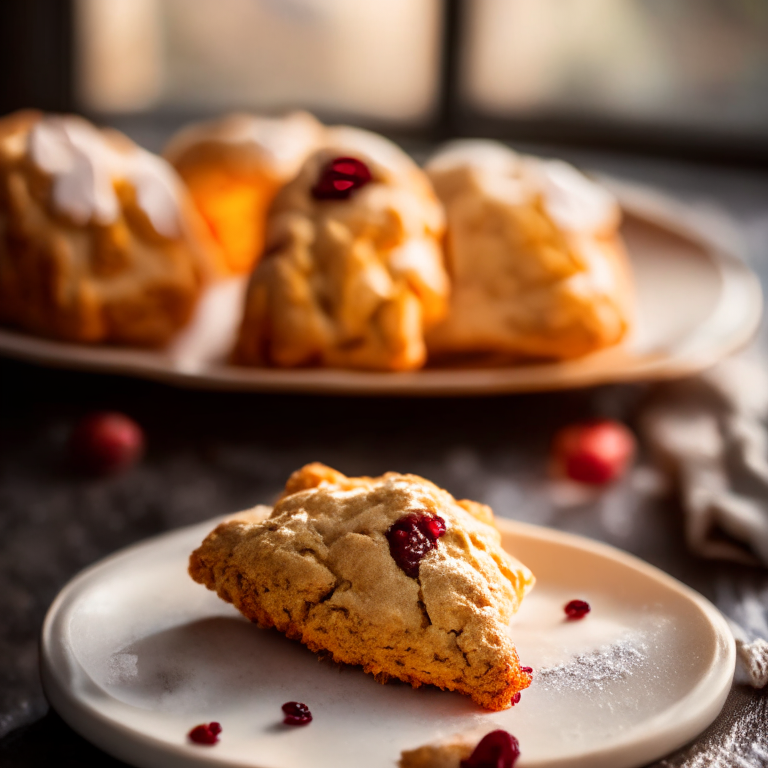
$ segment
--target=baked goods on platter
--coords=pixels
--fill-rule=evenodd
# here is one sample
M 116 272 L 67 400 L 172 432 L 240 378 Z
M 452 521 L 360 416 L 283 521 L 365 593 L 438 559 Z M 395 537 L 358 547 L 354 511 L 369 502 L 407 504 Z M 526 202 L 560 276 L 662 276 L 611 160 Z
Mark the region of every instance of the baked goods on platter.
M 0 322 L 64 340 L 153 346 L 163 344 L 187 322 L 213 265 L 203 226 L 173 169 L 164 160 L 143 150 L 117 131 L 100 130 L 82 118 L 27 111 L 15 113 L 0 120 Z
M 389 473 L 377 478 L 351 478 L 320 464 L 311 464 L 293 473 L 271 515 L 262 521 L 259 514 L 238 516 L 219 525 L 190 557 L 189 574 L 261 626 L 274 628 L 341 663 L 360 665 L 382 683 L 394 677 L 414 685 L 431 684 L 467 695 L 484 708 L 498 710 L 511 707 L 516 693 L 530 685 L 530 671 L 521 667 L 506 626 L 534 581 L 532 573 L 503 550 L 488 507 L 471 501 L 456 501 L 450 494 L 418 476 Z
M 574 358 L 619 342 L 628 331 L 632 305 L 628 261 L 618 230 L 621 209 L 608 191 L 566 163 L 518 155 L 507 147 L 490 141 L 461 141 L 449 145 L 429 161 L 425 167 L 445 208 L 447 220 L 446 258 L 452 284 L 450 309 L 446 319 L 428 332 L 429 351 L 436 356 L 473 352 L 502 353 L 513 357 Z
M 445 315 L 449 288 L 440 242 L 443 231 L 443 211 L 426 176 L 404 152 L 384 138 L 360 129 L 337 128 L 328 130 L 328 145 L 310 156 L 295 179 L 279 191 L 268 216 L 265 254 L 252 276 L 239 337 L 233 358 L 238 364 L 292 367 L 316 365 L 381 370 L 407 370 L 421 367 L 426 360 L 425 331 Z
M 249 272 L 262 252 L 267 211 L 279 188 L 293 178 L 308 155 L 321 144 L 325 129 L 314 117 L 304 112 L 295 112 L 281 118 L 240 113 L 229 114 L 214 120 L 188 126 L 172 137 L 164 152 L 165 157 L 173 164 L 186 183 L 197 207 L 221 248 L 222 259 L 221 270 L 226 274 L 240 274 Z
M 309 114 L 298 111 L 280 119 L 236 113 L 185 128 L 170 140 L 165 154 L 182 176 L 184 184 L 167 162 L 143 150 L 115 131 L 99 130 L 81 118 L 28 111 L 0 119 L 0 322 L 64 340 L 167 347 L 176 361 L 179 341 L 187 360 L 228 359 L 242 366 L 304 367 L 316 366 L 402 372 L 436 364 L 574 358 L 619 342 L 629 329 L 632 302 L 631 275 L 618 231 L 621 211 L 610 193 L 565 163 L 522 156 L 493 141 L 462 141 L 446 146 L 422 170 L 399 147 L 378 135 L 351 127 L 325 127 Z M 220 279 L 190 321 L 207 279 Z

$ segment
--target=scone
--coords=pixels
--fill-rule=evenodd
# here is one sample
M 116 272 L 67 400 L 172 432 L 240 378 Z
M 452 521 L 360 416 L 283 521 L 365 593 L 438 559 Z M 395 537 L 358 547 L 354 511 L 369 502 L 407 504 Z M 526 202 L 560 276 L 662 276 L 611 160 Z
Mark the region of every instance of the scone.
M 505 354 L 514 358 L 574 358 L 620 342 L 629 328 L 632 305 L 629 264 L 618 230 L 621 212 L 613 195 L 568 164 L 519 155 L 500 144 L 488 141 L 460 141 L 450 145 L 431 159 L 425 168 L 447 210 L 446 260 L 452 283 L 451 305 L 447 318 L 428 333 L 429 351 L 437 357 L 476 352 Z
M 293 178 L 308 155 L 318 147 L 324 134 L 324 127 L 308 113 L 296 112 L 281 118 L 268 117 L 241 113 L 230 114 L 215 120 L 191 125 L 178 132 L 170 141 L 164 152 L 165 157 L 173 164 L 186 183 L 196 205 L 221 248 L 223 272 L 227 274 L 249 273 L 263 250 L 264 226 L 268 208 L 279 188 Z
M 286 367 L 323 366 L 396 371 L 421 368 L 426 359 L 425 332 L 445 315 L 449 288 L 440 242 L 443 231 L 443 211 L 426 176 L 403 151 L 382 137 L 358 129 L 338 128 L 327 132 L 332 145 L 311 155 L 296 178 L 280 191 L 269 213 L 265 254 L 250 281 L 243 321 L 233 359 L 238 364 Z
M 79 116 L 52 116 L 30 111 L 16 113 L 0 120 L 0 322 L 64 340 L 150 346 L 163 345 L 188 321 L 213 266 L 212 246 L 179 178 L 165 161 L 143 150 L 117 131 L 99 130 Z
M 507 633 L 507 625 L 533 581 L 532 573 L 503 550 L 488 507 L 469 501 L 456 501 L 450 494 L 418 476 L 389 473 L 377 478 L 349 478 L 323 465 L 313 463 L 294 473 L 268 520 L 240 518 L 220 524 L 191 556 L 189 570 L 192 578 L 208 587 L 262 627 L 272 627 L 341 663 L 360 665 L 382 683 L 394 677 L 416 686 L 431 684 L 468 695 L 481 706 L 494 711 L 510 707 L 518 692 L 532 682 L 529 671 L 520 667 L 517 653 Z

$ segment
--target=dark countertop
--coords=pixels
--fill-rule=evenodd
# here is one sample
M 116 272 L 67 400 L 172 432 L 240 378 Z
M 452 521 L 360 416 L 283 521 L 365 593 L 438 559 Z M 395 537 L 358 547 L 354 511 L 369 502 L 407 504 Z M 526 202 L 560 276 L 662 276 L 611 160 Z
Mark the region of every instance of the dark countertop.
M 702 592 L 727 614 L 740 620 L 747 599 L 768 595 L 768 571 L 700 560 L 685 551 L 680 510 L 673 498 L 645 494 L 634 476 L 579 506 L 564 508 L 553 503 L 546 471 L 549 439 L 558 426 L 597 414 L 632 420 L 650 386 L 604 387 L 564 393 L 458 399 L 375 399 L 214 393 L 183 390 L 127 378 L 48 369 L 0 359 L 0 616 L 0 764 L 14 768 L 55 764 L 61 766 L 119 766 L 78 736 L 47 708 L 38 679 L 37 640 L 44 613 L 60 588 L 79 570 L 117 549 L 162 531 L 274 499 L 292 469 L 317 459 L 350 474 L 376 474 L 389 470 L 414 472 L 428 477 L 457 495 L 490 503 L 499 515 L 557 527 L 601 539 L 637 554 Z M 715 204 L 729 211 L 743 240 L 742 248 L 765 281 L 768 271 L 768 176 L 606 157 L 581 157 L 587 165 L 659 184 L 690 200 L 703 200 L 713 219 L 722 218 Z M 79 416 L 96 409 L 121 410 L 134 417 L 146 430 L 148 449 L 144 461 L 124 475 L 97 480 L 80 477 L 67 466 L 65 445 L 69 429 Z M 763 766 L 750 750 L 756 744 L 768 755 L 768 695 L 736 687 L 718 727 L 704 737 L 714 744 L 734 722 L 745 739 L 730 747 L 722 765 Z M 684 750 L 663 765 L 694 766 L 694 758 Z M 768 608 L 763 600 L 763 625 L 768 626 Z

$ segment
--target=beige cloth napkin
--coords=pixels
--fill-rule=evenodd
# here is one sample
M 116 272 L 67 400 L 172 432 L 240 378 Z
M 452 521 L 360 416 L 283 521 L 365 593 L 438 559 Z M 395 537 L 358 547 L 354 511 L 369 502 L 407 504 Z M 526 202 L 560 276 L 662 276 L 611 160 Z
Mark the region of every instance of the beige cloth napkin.
M 650 449 L 668 465 L 678 480 L 684 509 L 687 541 L 691 550 L 700 556 L 768 567 L 768 433 L 765 422 L 768 411 L 768 367 L 756 358 L 740 357 L 725 361 L 700 377 L 662 385 L 641 415 L 641 430 Z
M 703 557 L 768 567 L 768 431 L 765 424 L 768 413 L 768 366 L 758 357 L 741 356 L 725 361 L 698 378 L 661 385 L 641 414 L 640 427 L 648 446 L 671 470 L 678 481 L 685 518 L 685 530 L 689 549 Z M 730 622 L 737 646 L 737 664 L 736 681 L 762 688 L 768 684 L 768 641 L 759 637 L 755 638 L 734 622 Z
M 758 638 L 750 642 L 747 634 L 744 629 L 733 621 L 729 621 L 736 642 L 737 660 L 734 682 L 749 685 L 755 688 L 764 688 L 768 683 L 768 642 L 762 638 Z

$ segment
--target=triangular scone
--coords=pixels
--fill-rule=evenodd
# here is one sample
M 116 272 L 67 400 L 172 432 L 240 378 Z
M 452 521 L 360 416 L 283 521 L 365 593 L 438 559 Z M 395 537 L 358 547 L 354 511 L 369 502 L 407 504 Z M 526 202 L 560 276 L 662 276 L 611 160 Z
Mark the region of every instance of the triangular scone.
M 566 163 L 522 156 L 502 145 L 488 141 L 460 141 L 449 145 L 430 160 L 425 168 L 447 210 L 446 259 L 453 286 L 448 317 L 429 331 L 427 339 L 430 355 L 443 356 L 459 353 L 497 353 L 514 357 L 573 358 L 619 342 L 628 330 L 632 306 L 629 264 L 618 230 L 621 210 L 611 193 Z
M 456 501 L 450 494 L 418 476 L 389 473 L 377 478 L 349 478 L 323 465 L 313 464 L 295 472 L 268 520 L 252 523 L 237 519 L 220 524 L 190 557 L 190 576 L 236 606 L 249 619 L 300 640 L 314 651 L 328 653 L 338 662 L 359 665 L 382 682 L 395 677 L 414 685 L 431 684 L 466 694 L 486 709 L 499 710 L 511 706 L 515 693 L 531 684 L 530 672 L 521 669 L 515 648 L 507 633 L 507 624 L 534 580 L 530 571 L 503 550 L 489 508 L 474 502 Z M 444 522 L 445 531 L 421 559 L 416 577 L 407 575 L 394 559 L 387 533 L 408 514 Z
M 382 137 L 355 128 L 328 129 L 328 146 L 309 157 L 296 177 L 278 192 L 267 218 L 265 253 L 254 272 L 248 290 L 243 318 L 233 360 L 242 365 L 289 367 L 321 366 L 381 370 L 409 370 L 421 367 L 427 359 L 423 333 L 446 314 L 449 286 L 440 243 L 444 228 L 443 211 L 426 176 L 402 150 Z

